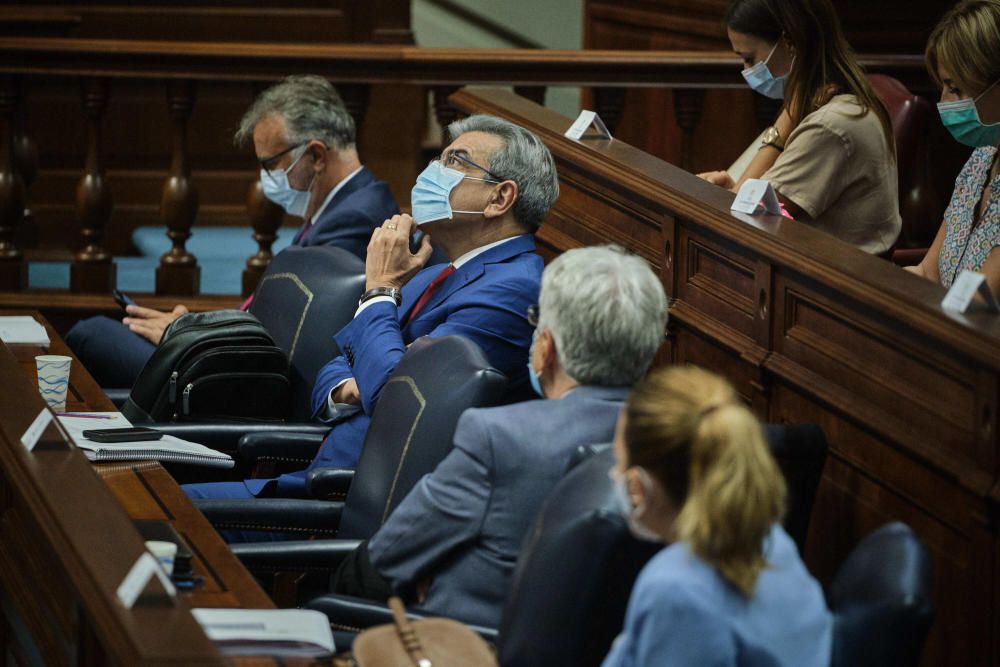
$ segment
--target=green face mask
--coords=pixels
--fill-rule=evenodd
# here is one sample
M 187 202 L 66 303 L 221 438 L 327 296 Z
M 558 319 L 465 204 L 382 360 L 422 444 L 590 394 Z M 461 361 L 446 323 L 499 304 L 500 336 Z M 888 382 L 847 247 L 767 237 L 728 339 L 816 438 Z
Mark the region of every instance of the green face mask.
M 989 124 L 983 123 L 979 116 L 975 103 L 981 98 L 1000 81 L 998 80 L 976 97 L 950 102 L 938 103 L 937 107 L 943 124 L 957 141 L 972 147 L 992 146 L 1000 144 L 1000 122 Z

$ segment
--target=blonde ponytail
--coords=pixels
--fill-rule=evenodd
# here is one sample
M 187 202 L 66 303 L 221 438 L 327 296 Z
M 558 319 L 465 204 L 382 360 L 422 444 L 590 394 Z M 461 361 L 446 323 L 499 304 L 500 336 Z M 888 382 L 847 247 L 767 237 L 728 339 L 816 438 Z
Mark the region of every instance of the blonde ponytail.
M 784 513 L 785 483 L 766 445 L 758 421 L 738 399 L 729 384 L 722 378 L 696 367 L 673 367 L 654 372 L 636 389 L 629 401 L 625 438 L 630 464 L 644 467 L 660 483 L 680 510 L 674 524 L 675 539 L 686 542 L 695 554 L 711 565 L 744 596 L 751 596 L 764 565 L 763 543 L 772 526 Z

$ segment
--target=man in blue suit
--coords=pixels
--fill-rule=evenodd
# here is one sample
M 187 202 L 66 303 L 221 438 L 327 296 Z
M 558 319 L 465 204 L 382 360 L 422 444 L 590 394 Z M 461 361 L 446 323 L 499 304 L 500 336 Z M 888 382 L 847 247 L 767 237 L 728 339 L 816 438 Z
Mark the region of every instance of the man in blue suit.
M 355 144 L 355 124 L 335 89 L 327 80 L 316 76 L 291 76 L 262 93 L 245 114 L 235 138 L 243 146 L 252 141 L 260 167 L 260 180 L 264 194 L 291 215 L 305 220 L 292 241 L 297 246 L 330 245 L 346 249 L 363 259 L 371 233 L 383 221 L 400 212 L 387 186 L 361 164 Z M 103 387 L 131 387 L 157 346 L 167 326 L 189 310 L 181 304 L 168 313 L 131 304 L 122 323 L 103 316 L 80 321 L 67 334 L 66 343 Z
M 410 343 L 420 336 L 462 335 L 480 346 L 494 367 L 506 374 L 514 391 L 527 385 L 526 361 L 532 333 L 526 310 L 536 302 L 543 265 L 535 250 L 533 235 L 559 194 L 554 160 L 546 147 L 534 134 L 509 122 L 489 116 L 474 116 L 451 124 L 449 131 L 455 139 L 418 178 L 411 197 L 413 215 L 394 216 L 373 232 L 366 259 L 366 288 L 353 321 L 335 336 L 343 354 L 330 361 L 318 374 L 313 393 L 314 416 L 334 426 L 310 467 L 355 467 L 371 415 L 382 389 Z M 189 485 L 184 488 L 193 497 L 302 496 L 306 470 L 269 480 Z M 431 254 L 430 236 L 451 262 L 423 268 Z M 416 253 L 410 251 L 410 238 L 418 230 L 424 234 Z
M 545 399 L 465 412 L 458 422 L 452 451 L 433 472 L 420 480 L 370 540 L 349 556 L 333 578 L 334 592 L 384 600 L 392 588 L 432 615 L 441 615 L 488 627 L 499 627 L 501 611 L 522 542 L 546 497 L 564 473 L 571 454 L 578 446 L 611 441 L 620 411 L 632 385 L 644 375 L 662 343 L 667 315 L 667 302 L 660 281 L 644 260 L 612 247 L 601 246 L 569 250 L 547 266 L 542 279 L 535 338 L 529 363 L 535 389 Z

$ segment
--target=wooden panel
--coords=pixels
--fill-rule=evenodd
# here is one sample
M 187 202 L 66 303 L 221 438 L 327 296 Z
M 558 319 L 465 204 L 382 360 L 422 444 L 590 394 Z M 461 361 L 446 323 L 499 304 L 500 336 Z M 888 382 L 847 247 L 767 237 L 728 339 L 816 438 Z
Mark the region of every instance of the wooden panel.
M 571 194 L 567 202 L 574 211 L 609 208 L 608 196 L 619 199 L 618 211 L 629 211 L 628 201 L 642 201 L 644 209 L 657 212 L 662 250 L 658 264 L 666 285 L 674 290 L 665 357 L 675 363 L 697 363 L 727 376 L 761 417 L 773 422 L 817 423 L 825 430 L 831 449 L 814 510 L 804 559 L 812 571 L 827 584 L 852 547 L 867 533 L 889 520 L 906 521 L 929 549 L 934 561 L 935 620 L 921 664 L 997 664 L 997 598 L 1000 591 L 1000 552 L 997 414 L 1000 379 L 1000 318 L 981 313 L 957 316 L 939 308 L 945 290 L 804 225 L 785 219 L 730 214 L 733 196 L 621 142 L 570 141 L 561 136 L 568 120 L 496 89 L 468 89 L 451 97 L 466 112 L 497 113 L 538 133 L 554 153 L 562 173 L 584 174 L 605 188 L 589 202 L 587 189 Z M 560 199 L 553 215 L 564 222 L 558 238 L 566 247 L 610 239 L 638 221 L 609 216 L 607 224 L 574 226 Z

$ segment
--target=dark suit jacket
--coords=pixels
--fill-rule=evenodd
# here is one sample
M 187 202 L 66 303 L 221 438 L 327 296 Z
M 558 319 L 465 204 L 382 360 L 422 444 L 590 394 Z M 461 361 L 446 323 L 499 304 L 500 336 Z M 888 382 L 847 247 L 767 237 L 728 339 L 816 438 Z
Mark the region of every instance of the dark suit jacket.
M 343 380 L 354 376 L 361 392 L 363 413 L 337 423 L 310 467 L 355 467 L 360 454 L 368 419 L 386 382 L 411 342 L 421 336 L 462 335 L 479 345 L 493 366 L 505 374 L 515 387 L 526 382 L 527 353 L 533 332 L 526 316 L 527 307 L 537 302 L 543 264 L 530 234 L 512 239 L 473 258 L 447 279 L 412 321 L 407 321 L 408 314 L 427 286 L 446 266 L 436 265 L 425 268 L 404 286 L 402 304 L 398 309 L 393 303 L 376 303 L 365 309 L 335 336 L 344 354 L 335 358 L 320 370 L 313 390 L 313 407 L 317 415 L 325 405 L 331 389 Z M 279 482 L 279 487 L 302 484 L 302 474 L 296 483 L 284 475 Z
M 320 216 L 303 236 L 301 231 L 296 235 L 295 244 L 302 246 L 327 245 L 344 248 L 363 259 L 373 230 L 399 211 L 387 184 L 378 180 L 366 167 L 362 167 L 360 172 L 348 181 L 329 203 Z
M 435 470 L 418 483 L 369 542 L 369 554 L 376 569 L 396 586 L 404 589 L 426 577 L 433 580 L 422 607 L 429 612 L 489 627 L 498 627 L 504 601 L 521 545 L 545 498 L 564 473 L 570 454 L 580 445 L 612 441 L 616 421 L 629 389 L 616 387 L 581 386 L 559 400 L 538 400 L 494 408 L 467 410 L 460 419 L 454 439 L 454 449 Z

